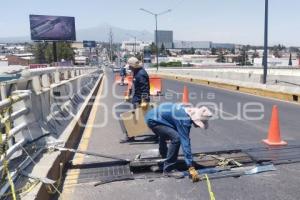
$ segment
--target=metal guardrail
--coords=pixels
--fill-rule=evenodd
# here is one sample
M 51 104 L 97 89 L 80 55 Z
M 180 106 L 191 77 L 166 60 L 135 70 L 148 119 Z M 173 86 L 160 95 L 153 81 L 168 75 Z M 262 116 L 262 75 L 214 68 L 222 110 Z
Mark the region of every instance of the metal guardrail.
M 13 127 L 9 130 L 5 129 L 7 128 L 5 124 L 10 122 L 10 128 L 13 121 L 22 116 L 27 114 L 29 112 L 29 108 L 21 108 L 20 110 L 10 113 L 12 106 L 16 103 L 21 101 L 26 100 L 30 97 L 30 91 L 25 91 L 24 93 L 16 94 L 12 95 L 11 97 L 4 100 L 0 101 L 0 111 L 4 114 L 1 118 L 0 122 L 0 126 L 2 130 L 5 130 L 5 133 L 2 133 L 0 137 L 2 137 L 2 141 L 7 142 L 10 144 L 8 147 L 6 154 L 6 155 L 0 157 L 0 165 L 2 165 L 4 160 L 5 159 L 9 160 L 12 155 L 18 150 L 20 145 L 24 145 L 26 143 L 26 139 L 23 139 L 16 143 L 12 139 L 21 131 L 27 127 L 27 123 L 22 123 L 15 127 Z
M 39 138 L 38 134 L 33 138 L 27 137 L 27 132 L 31 135 L 36 126 L 42 128 L 40 123 L 35 123 L 40 119 L 33 118 L 34 122 L 31 124 L 31 120 L 22 122 L 23 121 L 21 117 L 27 118 L 33 114 L 36 110 L 33 105 L 28 102 L 28 99 L 33 98 L 33 99 L 40 95 L 44 95 L 44 93 L 34 93 L 35 91 L 33 87 L 33 95 L 31 90 L 16 90 L 19 87 L 13 87 L 14 84 L 18 84 L 23 81 L 17 79 L 14 83 L 11 82 L 1 85 L 1 97 L 6 97 L 0 101 L 0 126 L 0 136 L 2 140 L 0 142 L 0 162 L 0 171 L 7 169 L 7 163 L 13 159 L 15 159 L 11 167 L 11 179 L 15 180 L 20 169 L 24 168 L 24 165 L 29 165 L 29 163 L 34 161 L 26 159 L 23 163 L 23 156 L 17 159 L 14 158 L 20 154 L 14 154 L 17 152 L 22 151 L 24 155 L 26 146 L 35 139 Z M 76 92 L 76 94 L 89 94 L 90 90 L 97 81 L 89 81 L 97 78 L 101 71 L 99 68 L 91 68 L 75 67 L 71 70 L 82 70 L 78 73 L 73 73 L 72 77 L 70 73 L 71 68 L 44 70 L 32 70 L 36 72 L 30 75 L 38 76 L 43 76 L 47 74 L 51 74 L 57 72 L 67 73 L 68 77 L 65 80 L 64 77 L 59 76 L 59 83 L 63 84 L 67 83 L 62 81 L 68 80 L 72 81 L 78 78 L 82 77 L 84 81 L 82 86 Z M 8 180 L 7 180 L 3 187 L 0 188 L 0 199 L 9 186 Z M 38 78 L 38 83 L 43 88 L 43 80 Z M 33 76 L 31 76 L 25 81 L 32 81 Z M 53 85 L 53 87 L 60 87 L 60 85 Z M 15 90 L 7 92 L 7 89 Z M 48 94 L 53 90 L 47 90 Z M 92 74 L 92 78 L 87 75 Z M 69 109 L 64 108 L 66 112 Z M 39 153 L 43 152 L 37 149 Z M 70 108 L 73 106 L 69 103 Z M 5 153 L 1 152 L 2 149 L 3 149 Z M 72 101 L 72 99 L 68 99 L 68 101 Z M 5 148 L 1 148 L 5 144 Z M 25 135 L 20 135 L 21 133 Z M 51 130 L 50 126 L 49 130 Z
M 0 102 L 0 110 L 2 110 L 7 107 L 11 106 L 14 102 L 17 102 L 24 99 L 28 99 L 30 96 L 30 94 L 28 93 L 21 93 L 23 94 L 15 95 L 14 95 L 9 98 L 5 99 L 1 101 Z
M 17 111 L 9 113 L 8 110 L 10 108 L 16 103 L 20 101 L 24 101 L 30 98 L 31 92 L 32 91 L 26 90 L 22 91 L 14 91 L 19 93 L 17 94 L 13 94 L 8 98 L 3 99 L 0 103 L 0 112 L 4 114 L 0 119 L 0 127 L 3 131 L 5 128 L 5 123 L 10 122 L 8 123 L 13 123 L 14 121 L 22 116 L 24 116 L 30 112 L 29 108 L 25 107 L 19 108 Z M 10 159 L 13 154 L 20 149 L 20 147 L 27 143 L 25 138 L 15 143 L 13 140 L 18 133 L 27 128 L 28 124 L 25 122 L 13 127 L 9 130 L 5 130 L 5 135 L 3 132 L 1 136 L 3 141 L 9 141 L 10 146 L 7 151 L 6 159 Z M 88 70 L 89 71 L 84 73 L 90 73 L 99 68 L 81 67 L 74 67 L 70 68 L 64 67 L 66 68 L 42 69 L 33 69 L 29 71 L 34 71 L 33 76 L 38 76 L 47 74 L 59 71 L 59 72 L 63 72 L 71 70 L 84 70 L 84 71 Z M 0 167 L 3 163 L 4 157 L 0 157 Z M 86 86 L 81 89 L 86 89 L 87 85 Z

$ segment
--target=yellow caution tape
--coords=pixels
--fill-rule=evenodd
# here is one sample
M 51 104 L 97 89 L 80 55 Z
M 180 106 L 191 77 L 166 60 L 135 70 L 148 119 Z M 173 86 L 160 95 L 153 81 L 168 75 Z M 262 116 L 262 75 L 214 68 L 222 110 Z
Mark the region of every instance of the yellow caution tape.
M 5 172 L 6 170 L 7 178 L 8 180 L 10 185 L 12 198 L 13 200 L 17 200 L 16 195 L 14 183 L 12 179 L 9 171 L 8 164 L 7 160 L 4 160 L 4 166 L 3 164 L 4 168 Z
M 207 184 L 209 194 L 210 198 L 210 200 L 215 200 L 215 196 L 212 190 L 211 185 L 209 178 L 207 174 L 205 174 L 205 176 Z
M 5 176 L 6 176 L 10 186 L 11 191 L 10 193 L 12 197 L 13 200 L 16 200 L 17 198 L 14 183 L 10 174 L 9 168 L 8 161 L 6 158 L 6 154 L 8 149 L 8 139 L 9 133 L 11 129 L 11 121 L 10 116 L 12 109 L 12 104 L 14 103 L 14 99 L 11 97 L 9 97 L 10 101 L 10 104 L 8 108 L 2 110 L 2 115 L 0 116 L 1 120 L 1 122 L 4 117 L 5 113 L 7 113 L 9 117 L 5 120 L 4 124 L 5 132 L 6 138 L 5 136 L 5 141 L 2 141 L 2 133 L 0 132 L 1 136 L 0 134 L 1 141 L 0 139 L 0 148 L 1 146 L 0 152 L 0 156 L 4 155 L 3 156 L 4 159 L 3 164 L 3 169 L 2 180 L 5 180 Z
M 16 194 L 19 196 L 24 196 L 28 193 L 32 191 L 32 189 L 41 181 L 37 180 L 33 180 L 35 181 L 28 181 L 23 187 L 16 190 Z M 3 197 L 11 196 L 12 194 L 12 192 L 8 192 L 8 193 L 3 194 Z

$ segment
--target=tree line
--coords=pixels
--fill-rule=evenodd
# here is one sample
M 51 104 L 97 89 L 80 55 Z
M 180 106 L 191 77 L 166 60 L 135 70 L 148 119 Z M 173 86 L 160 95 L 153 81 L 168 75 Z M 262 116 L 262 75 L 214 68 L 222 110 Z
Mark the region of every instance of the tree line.
M 38 63 L 46 63 L 50 64 L 50 63 L 54 62 L 53 47 L 53 43 L 47 42 L 38 42 L 33 45 L 33 53 L 35 57 L 35 62 Z M 60 61 L 63 59 L 63 60 L 68 61 L 74 61 L 75 55 L 75 54 L 70 42 L 57 42 L 57 46 L 56 50 L 57 54 L 57 60 Z

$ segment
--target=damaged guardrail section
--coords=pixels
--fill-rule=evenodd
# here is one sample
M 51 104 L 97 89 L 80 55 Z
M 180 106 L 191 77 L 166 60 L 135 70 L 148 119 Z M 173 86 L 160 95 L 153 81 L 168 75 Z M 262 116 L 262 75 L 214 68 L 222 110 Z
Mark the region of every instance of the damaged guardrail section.
M 77 67 L 69 68 L 65 68 L 56 68 L 37 70 L 30 70 L 23 72 L 21 79 L 1 83 L 0 88 L 1 99 L 0 104 L 0 170 L 3 175 L 0 190 L 0 199 L 9 196 L 13 199 L 19 197 L 26 192 L 25 186 L 28 187 L 28 177 L 24 177 L 25 171 L 30 166 L 30 172 L 33 173 L 36 165 L 35 158 L 41 159 L 45 150 L 45 146 L 50 143 L 55 143 L 59 141 L 64 140 L 66 132 L 70 133 L 70 125 L 82 112 L 88 104 L 92 97 L 91 93 L 95 91 L 99 84 L 102 76 L 102 72 L 99 68 L 83 67 Z M 19 181 L 23 184 L 16 183 L 15 180 L 21 176 L 26 181 Z M 47 169 L 44 173 L 45 178 L 48 173 Z M 48 167 L 52 165 L 49 159 Z

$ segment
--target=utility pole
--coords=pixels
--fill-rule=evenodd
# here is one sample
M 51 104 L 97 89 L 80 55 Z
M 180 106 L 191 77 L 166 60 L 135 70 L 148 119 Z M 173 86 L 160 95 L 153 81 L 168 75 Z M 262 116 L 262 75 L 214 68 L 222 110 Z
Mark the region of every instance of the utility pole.
M 133 49 L 132 49 L 134 53 L 135 56 L 137 51 L 137 49 L 136 51 L 137 41 L 137 36 L 129 34 L 128 32 L 127 34 L 128 36 L 133 38 L 134 40 L 134 42 Z
M 166 14 L 172 11 L 173 10 L 169 9 L 160 13 L 154 13 L 145 9 L 141 8 L 140 9 L 140 10 L 152 15 L 155 17 L 155 35 L 156 51 L 156 58 L 157 70 L 158 72 L 159 60 L 158 62 L 159 55 L 158 40 L 158 16 Z
M 134 37 L 134 54 L 136 55 L 137 52 L 136 47 L 136 37 Z
M 268 0 L 265 0 L 265 16 L 264 33 L 264 47 L 263 64 L 263 84 L 266 84 L 267 82 L 267 77 L 268 61 Z
M 112 63 L 113 55 L 113 49 L 112 51 L 113 43 L 113 33 L 111 28 L 110 27 L 109 34 L 109 45 L 110 51 L 109 49 L 110 55 L 110 60 Z

